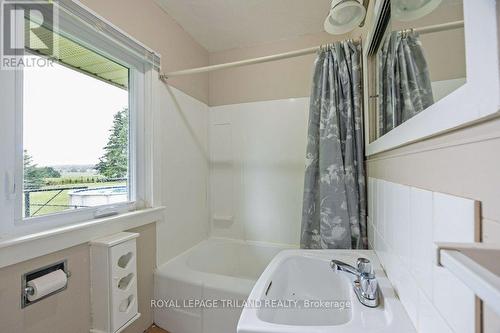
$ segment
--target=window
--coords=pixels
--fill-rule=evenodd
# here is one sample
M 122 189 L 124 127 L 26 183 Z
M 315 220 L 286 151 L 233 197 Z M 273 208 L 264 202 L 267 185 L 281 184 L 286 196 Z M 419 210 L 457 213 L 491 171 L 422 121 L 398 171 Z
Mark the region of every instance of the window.
M 65 58 L 46 67 L 36 67 L 23 71 L 23 215 L 25 219 L 64 211 L 125 202 L 129 201 L 128 173 L 129 155 L 129 106 L 128 79 L 129 69 L 99 55 L 74 43 L 65 43 L 59 51 L 62 54 L 68 54 L 67 59 L 72 65 L 64 62 Z M 100 77 L 107 77 L 113 78 L 108 80 Z
M 0 195 L 0 211 L 2 215 L 0 233 L 23 233 L 100 217 L 150 205 L 151 188 L 147 172 L 151 162 L 146 159 L 151 143 L 145 134 L 149 125 L 152 92 L 147 83 L 159 65 L 159 57 L 74 2 L 52 4 L 58 8 L 53 20 L 46 20 L 43 6 L 37 8 L 43 17 L 29 15 L 26 8 L 22 16 L 13 16 L 15 29 L 11 34 L 22 51 L 18 56 L 24 65 L 12 70 L 0 70 L 0 84 L 4 92 L 1 97 L 0 132 L 5 140 L 0 140 L 0 151 L 5 158 L 0 160 L 0 172 L 5 182 L 5 190 Z

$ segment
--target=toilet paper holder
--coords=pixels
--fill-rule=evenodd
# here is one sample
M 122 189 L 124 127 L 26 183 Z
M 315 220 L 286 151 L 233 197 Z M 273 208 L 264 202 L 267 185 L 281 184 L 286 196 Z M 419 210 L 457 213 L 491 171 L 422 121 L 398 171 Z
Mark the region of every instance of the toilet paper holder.
M 66 282 L 65 286 L 53 292 L 33 301 L 28 300 L 28 296 L 33 294 L 34 291 L 32 287 L 27 285 L 29 281 L 33 280 L 42 276 L 48 274 L 57 270 L 62 270 L 68 278 L 72 275 L 71 274 L 67 267 L 67 260 L 65 259 L 55 263 L 33 270 L 22 275 L 21 288 L 21 308 L 25 308 L 25 307 L 38 302 L 44 299 L 60 292 L 68 288 Z

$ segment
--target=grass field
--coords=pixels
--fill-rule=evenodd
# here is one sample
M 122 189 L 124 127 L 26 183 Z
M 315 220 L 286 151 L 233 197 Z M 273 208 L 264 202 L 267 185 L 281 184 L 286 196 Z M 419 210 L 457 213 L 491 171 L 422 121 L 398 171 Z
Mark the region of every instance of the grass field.
M 56 196 L 55 195 L 60 191 L 54 190 L 56 191 L 38 192 L 30 193 L 30 216 L 39 216 L 62 211 L 73 208 L 48 206 L 41 208 L 41 205 L 46 204 L 53 196 L 54 198 L 48 203 L 51 205 L 69 205 L 69 197 L 68 192 L 72 190 L 65 190 Z M 80 187 L 84 186 L 90 188 L 126 185 L 126 181 L 116 181 L 114 182 L 102 182 L 74 184 L 69 184 L 43 187 L 46 188 L 55 189 L 59 188 Z M 24 196 L 23 198 L 23 211 L 24 209 Z

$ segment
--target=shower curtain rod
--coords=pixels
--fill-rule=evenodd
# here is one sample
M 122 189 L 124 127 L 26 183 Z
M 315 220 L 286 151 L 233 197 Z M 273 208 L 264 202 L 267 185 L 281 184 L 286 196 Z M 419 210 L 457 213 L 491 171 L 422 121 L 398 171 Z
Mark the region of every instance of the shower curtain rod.
M 160 74 L 160 78 L 164 83 L 169 78 L 177 76 L 196 74 L 214 71 L 223 69 L 236 67 L 267 62 L 290 58 L 315 53 L 323 46 L 317 46 L 278 54 L 232 62 L 213 65 L 195 68 L 176 71 Z M 447 23 L 424 27 L 411 29 L 407 30 L 412 30 L 421 34 L 436 32 L 464 27 L 464 21 L 456 21 Z
M 422 34 L 438 32 L 442 31 L 455 29 L 464 27 L 464 22 L 463 20 L 461 21 L 448 22 L 446 23 L 429 26 L 417 28 L 408 29 L 408 30 L 412 30 L 417 33 Z
M 304 55 L 311 54 L 316 52 L 325 45 L 313 47 L 278 54 L 266 56 L 238 61 L 207 66 L 195 68 L 176 71 L 160 75 L 160 79 L 165 82 L 169 78 L 177 76 L 202 73 L 229 68 L 261 63 L 296 57 Z M 355 42 L 361 42 L 356 40 Z

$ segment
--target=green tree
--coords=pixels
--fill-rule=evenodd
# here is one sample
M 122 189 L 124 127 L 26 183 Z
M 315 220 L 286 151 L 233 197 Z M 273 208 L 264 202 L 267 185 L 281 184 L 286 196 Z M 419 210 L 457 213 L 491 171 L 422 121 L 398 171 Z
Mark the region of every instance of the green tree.
M 61 173 L 52 167 L 42 167 L 38 169 L 42 172 L 44 178 L 59 178 L 61 177 Z
M 39 169 L 33 161 L 32 156 L 28 154 L 27 150 L 24 150 L 23 154 L 24 162 L 24 189 L 35 189 L 39 188 L 44 185 L 44 174 L 40 167 Z
M 126 108 L 114 115 L 113 123 L 108 140 L 107 144 L 104 148 L 104 155 L 99 158 L 99 162 L 95 168 L 101 175 L 107 178 L 123 178 L 127 176 L 128 166 L 128 109 Z

